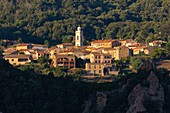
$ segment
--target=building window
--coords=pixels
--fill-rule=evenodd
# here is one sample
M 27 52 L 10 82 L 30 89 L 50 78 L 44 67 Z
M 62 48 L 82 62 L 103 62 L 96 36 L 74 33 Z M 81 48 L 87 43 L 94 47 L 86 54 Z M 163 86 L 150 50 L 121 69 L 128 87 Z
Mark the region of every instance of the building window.
M 94 65 L 94 68 L 96 68 L 96 65 Z
M 99 73 L 101 73 L 101 70 L 99 70 Z
M 28 59 L 18 59 L 18 62 L 23 62 L 28 61 Z
M 94 74 L 96 74 L 96 70 L 94 70 Z
M 91 65 L 89 65 L 89 68 L 91 68 Z
M 77 36 L 77 40 L 79 40 L 79 36 Z
M 101 68 L 101 65 L 99 65 L 99 68 Z
M 11 60 L 14 61 L 14 59 Z

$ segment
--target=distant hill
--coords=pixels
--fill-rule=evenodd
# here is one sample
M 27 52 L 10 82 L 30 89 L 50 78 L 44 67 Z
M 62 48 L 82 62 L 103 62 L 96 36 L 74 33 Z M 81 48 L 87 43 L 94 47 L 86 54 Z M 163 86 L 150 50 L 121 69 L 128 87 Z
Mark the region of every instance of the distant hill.
M 70 0 L 23 0 L 25 1 L 18 0 L 0 0 L 0 37 L 1 39 L 5 38 L 12 39 L 24 38 L 24 41 L 33 41 L 42 42 L 46 39 L 55 43 L 59 43 L 66 40 L 69 35 L 73 36 L 77 26 L 82 26 L 84 30 L 84 35 L 87 40 L 107 38 L 134 38 L 140 41 L 144 40 L 149 37 L 155 38 L 167 37 L 165 36 L 170 35 L 170 31 L 165 28 L 170 28 L 170 25 L 167 24 L 170 17 L 170 0 L 107 0 Z

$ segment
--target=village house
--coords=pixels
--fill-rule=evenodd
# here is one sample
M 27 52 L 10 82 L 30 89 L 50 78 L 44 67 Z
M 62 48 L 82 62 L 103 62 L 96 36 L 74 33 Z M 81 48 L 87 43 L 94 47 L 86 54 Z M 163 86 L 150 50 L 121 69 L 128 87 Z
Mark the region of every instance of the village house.
M 112 64 L 100 63 L 86 63 L 85 68 L 85 69 L 89 75 L 100 76 L 105 76 L 106 71 L 105 71 L 108 67 L 112 67 Z
M 85 50 L 83 51 L 82 51 L 84 55 L 77 58 L 80 58 L 84 60 L 90 59 L 90 53 L 92 52 Z
M 167 42 L 160 40 L 156 40 L 154 41 L 149 43 L 149 47 L 150 46 L 154 47 L 153 46 L 157 47 L 161 47 L 162 44 Z
M 115 60 L 120 60 L 121 58 L 125 58 L 129 56 L 131 56 L 132 52 L 131 51 L 128 47 L 124 46 L 118 46 L 120 47 L 115 47 L 114 50 L 114 55 L 113 53 L 114 57 Z
M 115 55 L 115 49 L 113 48 L 106 48 L 102 50 L 102 53 L 109 54 L 112 56 L 113 59 L 115 57 L 114 53 Z
M 32 44 L 24 43 L 20 44 L 17 44 L 16 46 L 16 50 L 27 49 L 31 49 L 32 48 Z
M 32 44 L 32 49 L 34 49 L 45 50 L 49 48 L 45 45 L 39 44 Z
M 17 50 L 14 48 L 6 48 L 8 49 L 4 50 L 3 54 L 4 56 L 12 54 L 17 54 Z
M 138 42 L 132 39 L 127 39 L 125 43 L 126 48 L 127 47 L 136 45 L 140 45 L 137 43 Z
M 126 46 L 126 42 L 128 41 L 124 40 L 119 40 L 119 41 L 121 44 L 121 46 Z
M 61 51 L 58 53 L 56 54 L 63 55 L 73 55 L 74 54 L 74 50 L 72 49 L 68 50 L 65 50 Z
M 158 47 L 147 47 L 145 48 L 144 49 L 144 54 L 149 55 Z
M 52 66 L 55 67 L 62 67 L 75 68 L 76 67 L 76 63 L 75 56 L 73 55 L 57 55 L 59 54 L 55 55 L 53 59 L 52 60 Z
M 49 53 L 49 59 L 53 59 L 55 55 L 55 54 L 60 53 L 63 49 L 58 48 L 53 46 L 54 47 L 51 47 L 45 51 Z
M 112 48 L 118 46 L 120 46 L 121 45 L 118 40 L 95 40 L 91 42 L 91 47 L 98 48 Z
M 8 61 L 10 64 L 15 65 L 23 65 L 28 64 L 32 62 L 32 58 L 31 55 L 17 54 L 14 54 L 10 55 L 4 56 L 4 59 Z
M 132 49 L 133 51 L 133 55 L 139 55 L 140 53 L 144 53 L 145 48 L 147 48 L 147 46 L 140 46 Z
M 92 52 L 90 55 L 90 63 L 86 63 L 85 68 L 85 69 L 89 75 L 100 76 L 105 76 L 107 74 L 117 74 L 118 72 L 118 71 L 113 69 L 112 60 L 112 56 L 109 54 L 105 54 L 96 52 Z
M 64 43 L 56 45 L 57 47 L 62 49 L 71 47 L 72 45 L 72 43 Z
M 90 62 L 93 63 L 112 63 L 112 56 L 110 54 L 106 54 L 95 52 L 94 52 L 90 54 Z

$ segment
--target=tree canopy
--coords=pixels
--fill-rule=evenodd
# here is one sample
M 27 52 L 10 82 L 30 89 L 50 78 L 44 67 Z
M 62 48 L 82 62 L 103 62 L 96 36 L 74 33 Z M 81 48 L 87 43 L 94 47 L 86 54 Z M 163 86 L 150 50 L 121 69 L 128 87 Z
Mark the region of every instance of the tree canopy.
M 75 1 L 69 0 L 26 0 L 22 1 L 18 0 L 7 0 L 9 1 L 0 0 L 0 38 L 18 39 L 18 37 L 23 38 L 23 41 L 31 41 L 44 43 L 44 40 L 52 40 L 49 42 L 53 44 L 70 41 L 62 38 L 68 36 L 73 36 L 77 26 L 82 26 L 86 40 L 98 39 L 109 38 L 123 38 L 130 38 L 144 40 L 152 34 L 158 38 L 166 38 L 169 34 L 169 29 L 170 25 L 168 20 L 170 16 L 170 7 L 169 0 L 144 0 L 146 1 L 140 0 L 80 0 L 82 1 L 74 0 Z

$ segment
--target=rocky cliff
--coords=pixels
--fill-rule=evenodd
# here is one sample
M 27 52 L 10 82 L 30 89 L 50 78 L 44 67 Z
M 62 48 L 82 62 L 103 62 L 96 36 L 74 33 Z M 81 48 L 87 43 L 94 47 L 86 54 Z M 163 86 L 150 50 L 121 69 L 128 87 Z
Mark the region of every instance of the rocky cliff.
M 159 83 L 159 79 L 158 78 L 155 74 L 154 72 L 151 72 L 147 79 L 147 81 L 149 84 L 149 86 L 147 87 L 141 86 L 141 84 L 138 84 L 129 95 L 128 98 L 128 103 L 130 107 L 129 108 L 127 112 L 125 113 L 151 113 L 149 112 L 150 108 L 148 108 L 154 106 L 157 107 L 153 109 L 155 109 L 157 113 L 163 113 L 163 106 L 165 101 L 164 100 L 164 91 L 162 87 Z

